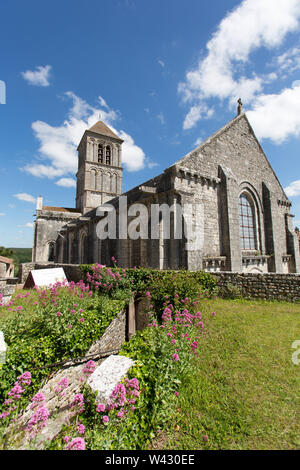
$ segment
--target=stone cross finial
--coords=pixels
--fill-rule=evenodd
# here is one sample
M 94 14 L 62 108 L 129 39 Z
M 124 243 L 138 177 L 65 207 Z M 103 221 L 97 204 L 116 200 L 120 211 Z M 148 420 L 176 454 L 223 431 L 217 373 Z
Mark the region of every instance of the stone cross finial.
M 242 108 L 243 104 L 241 100 L 241 98 L 239 98 L 237 102 L 238 102 L 237 113 L 238 117 L 242 112 Z

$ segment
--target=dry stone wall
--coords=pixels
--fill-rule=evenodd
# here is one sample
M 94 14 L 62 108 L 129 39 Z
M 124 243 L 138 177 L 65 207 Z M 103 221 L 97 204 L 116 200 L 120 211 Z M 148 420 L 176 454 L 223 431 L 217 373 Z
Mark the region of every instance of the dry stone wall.
M 286 274 L 266 273 L 262 274 L 258 273 L 244 273 L 222 272 L 218 272 L 213 274 L 221 291 L 224 295 L 228 295 L 232 291 L 231 286 L 238 289 L 244 298 L 256 298 L 270 300 L 284 300 L 294 302 L 300 300 L 300 274 Z

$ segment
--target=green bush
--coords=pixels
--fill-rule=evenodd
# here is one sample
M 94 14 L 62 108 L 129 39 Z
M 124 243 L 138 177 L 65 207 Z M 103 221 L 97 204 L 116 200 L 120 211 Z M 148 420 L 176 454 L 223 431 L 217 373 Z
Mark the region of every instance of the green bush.
M 106 296 L 95 296 L 82 282 L 80 286 L 72 283 L 68 288 L 63 286 L 38 292 L 32 291 L 28 294 L 17 294 L 9 306 L 0 308 L 0 329 L 4 332 L 5 340 L 8 346 L 5 363 L 0 370 L 0 402 L 4 399 L 18 376 L 26 371 L 30 371 L 32 378 L 31 395 L 37 391 L 42 381 L 55 369 L 43 368 L 47 365 L 84 355 L 92 344 L 102 335 L 113 319 L 125 306 L 125 302 L 110 299 Z M 5 311 L 6 315 L 2 315 Z
M 164 295 L 169 295 L 172 300 L 177 292 L 180 299 L 188 298 L 195 299 L 201 293 L 206 296 L 213 296 L 216 292 L 216 282 L 213 276 L 209 273 L 202 271 L 192 272 L 185 270 L 162 270 L 147 268 L 126 268 L 108 267 L 97 264 L 95 265 L 82 265 L 81 267 L 85 280 L 91 284 L 92 288 L 97 290 L 101 293 L 107 293 L 113 298 L 130 298 L 134 294 L 137 299 L 140 296 L 144 296 L 147 291 L 155 289 L 159 291 L 155 299 L 157 307 L 158 305 L 158 297 L 163 298 Z M 162 301 L 160 308 L 162 307 Z

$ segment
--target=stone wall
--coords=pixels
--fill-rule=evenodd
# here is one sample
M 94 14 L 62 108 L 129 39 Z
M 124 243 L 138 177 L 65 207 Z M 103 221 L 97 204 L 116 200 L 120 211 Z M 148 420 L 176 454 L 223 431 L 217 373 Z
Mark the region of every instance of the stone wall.
M 241 294 L 245 298 L 255 298 L 273 300 L 284 300 L 294 302 L 300 300 L 300 274 L 296 274 L 256 273 L 244 273 L 222 272 L 212 273 L 217 282 L 217 285 L 225 295 L 230 293 L 231 285 L 239 289 Z
M 18 282 L 21 284 L 25 283 L 26 280 L 30 271 L 35 270 L 42 269 L 59 268 L 63 268 L 66 275 L 68 281 L 72 281 L 77 282 L 83 279 L 83 274 L 80 268 L 80 265 L 74 264 L 47 263 L 36 263 L 26 263 L 20 264 L 19 271 L 19 277 Z
M 11 285 L 5 284 L 1 285 L 0 283 L 0 293 L 3 296 L 1 302 L 0 300 L 0 305 L 1 303 L 5 304 L 8 302 L 15 291 L 15 285 Z

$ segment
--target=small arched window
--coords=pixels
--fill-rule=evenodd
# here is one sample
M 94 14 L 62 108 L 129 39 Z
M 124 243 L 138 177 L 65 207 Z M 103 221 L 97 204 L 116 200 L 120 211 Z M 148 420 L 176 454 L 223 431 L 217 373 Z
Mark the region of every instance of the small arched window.
M 111 150 L 110 146 L 107 146 L 106 149 L 106 163 L 107 165 L 111 165 Z
M 91 190 L 95 190 L 96 188 L 96 170 L 92 169 L 91 172 L 91 187 L 90 185 Z
M 103 156 L 104 154 L 103 147 L 100 143 L 98 146 L 98 163 L 103 163 Z
M 255 210 L 253 205 L 247 195 L 244 193 L 239 196 L 239 208 L 240 228 L 240 232 L 241 246 L 242 250 L 257 250 L 256 232 L 255 215 Z
M 100 171 L 97 176 L 97 189 L 100 190 L 102 189 L 102 172 Z

